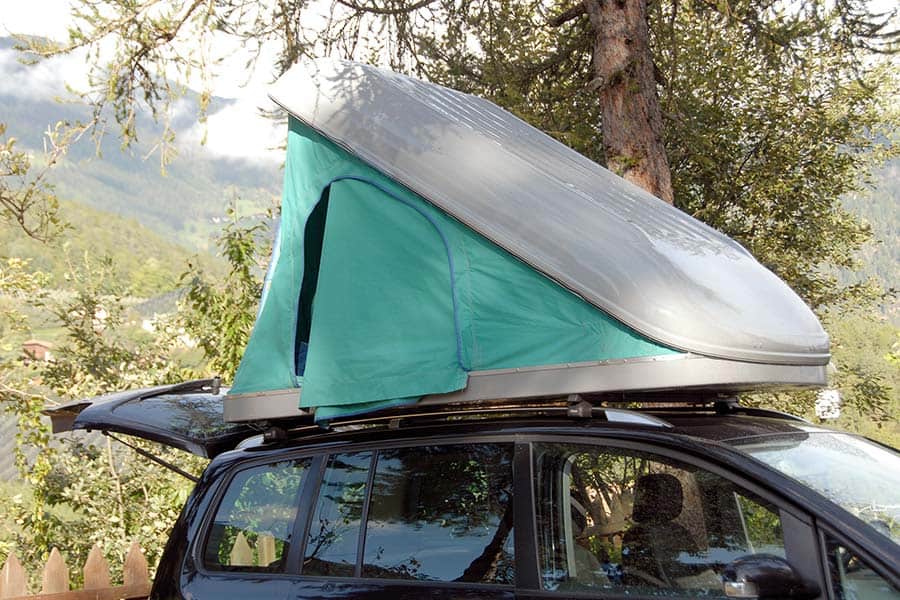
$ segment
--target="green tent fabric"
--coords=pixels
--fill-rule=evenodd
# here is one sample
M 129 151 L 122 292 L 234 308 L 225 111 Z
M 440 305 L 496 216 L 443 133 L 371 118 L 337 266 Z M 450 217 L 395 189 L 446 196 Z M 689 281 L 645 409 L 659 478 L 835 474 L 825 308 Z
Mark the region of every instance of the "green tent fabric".
M 663 355 L 676 353 L 641 336 L 514 257 L 448 215 L 294 119 L 290 119 L 281 226 L 257 321 L 230 394 L 260 394 L 259 402 L 265 402 L 265 392 L 302 387 L 300 407 L 315 408 L 317 421 L 416 401 L 419 397 L 464 389 L 469 371 L 474 371 Z
M 465 387 L 466 370 L 458 350 L 452 276 L 448 264 L 448 254 L 433 221 L 405 198 L 396 200 L 371 183 L 343 179 L 331 184 L 325 233 L 303 384 L 302 406 L 313 407 L 324 404 L 353 405 L 371 401 L 454 391 Z

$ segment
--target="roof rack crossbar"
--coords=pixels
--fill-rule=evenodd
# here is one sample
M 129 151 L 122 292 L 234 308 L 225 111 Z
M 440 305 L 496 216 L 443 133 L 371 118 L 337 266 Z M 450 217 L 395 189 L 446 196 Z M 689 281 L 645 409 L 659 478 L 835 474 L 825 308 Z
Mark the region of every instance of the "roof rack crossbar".
M 539 403 L 511 402 L 474 407 L 470 406 L 436 406 L 425 412 L 398 412 L 399 408 L 377 415 L 350 418 L 332 421 L 326 427 L 308 425 L 292 429 L 292 434 L 301 430 L 326 429 L 337 431 L 346 431 L 368 426 L 383 425 L 391 429 L 399 429 L 406 425 L 456 417 L 476 419 L 494 416 L 499 417 L 506 415 L 524 415 L 557 416 L 569 418 L 592 419 L 613 423 L 625 423 L 670 428 L 672 425 L 656 416 L 622 408 L 613 408 L 598 406 L 584 399 L 580 395 L 574 394 L 564 399 L 558 399 L 551 404 L 545 402 Z

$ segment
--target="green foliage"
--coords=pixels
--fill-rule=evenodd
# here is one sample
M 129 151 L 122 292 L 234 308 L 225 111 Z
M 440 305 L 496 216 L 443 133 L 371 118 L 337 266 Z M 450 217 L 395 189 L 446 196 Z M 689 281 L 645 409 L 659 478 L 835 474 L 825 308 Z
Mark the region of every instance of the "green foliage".
M 7 299 L 23 301 L 28 298 L 43 297 L 43 289 L 48 279 L 46 274 L 38 270 L 33 270 L 29 260 L 18 257 L 11 257 L 0 261 L 0 295 Z M 16 303 L 5 303 L 0 308 L 0 327 L 4 333 L 15 330 L 21 330 L 26 328 L 27 324 Z
M 82 564 L 94 542 L 100 543 L 111 563 L 121 563 L 121 553 L 131 539 L 140 541 L 151 564 L 155 564 L 192 483 L 108 440 L 97 447 L 98 438 L 74 437 L 59 445 L 51 443 L 49 427 L 39 411 L 56 401 L 186 379 L 189 371 L 177 361 L 180 330 L 177 322 L 158 322 L 154 335 L 136 335 L 127 317 L 126 294 L 149 294 L 172 289 L 179 283 L 172 266 L 184 262 L 184 252 L 135 224 L 71 204 L 63 205 L 73 222 L 62 245 L 51 247 L 40 243 L 58 221 L 56 210 L 59 206 L 46 181 L 47 169 L 34 171 L 29 155 L 15 152 L 15 140 L 9 140 L 1 158 L 19 182 L 20 189 L 10 192 L 5 178 L 3 190 L 7 221 L 0 234 L 8 258 L 0 269 L 0 329 L 15 336 L 30 331 L 29 315 L 42 315 L 62 330 L 63 340 L 54 350 L 54 362 L 28 364 L 17 358 L 5 358 L 0 366 L 0 405 L 17 419 L 16 460 L 25 492 L 0 496 L 5 524 L 0 537 L 0 559 L 14 549 L 32 574 L 38 574 L 52 546 L 58 547 L 72 564 Z M 194 260 L 192 269 L 204 291 L 193 290 L 191 305 L 199 319 L 185 319 L 195 327 L 204 327 L 209 349 L 214 347 L 215 318 L 223 318 L 231 326 L 241 321 L 248 332 L 260 284 L 248 268 L 234 267 L 227 278 L 226 292 L 249 294 L 250 300 L 233 306 L 233 322 L 221 313 L 222 306 L 208 307 L 203 301 L 222 297 L 214 285 L 219 271 L 204 258 Z M 258 251 L 236 224 L 226 232 L 223 248 L 229 260 L 239 261 Z M 139 446 L 190 471 L 200 471 L 205 461 L 135 440 Z M 244 344 L 238 342 L 228 347 L 232 363 Z M 67 293 L 45 293 L 51 279 Z M 2 356 L 15 356 L 15 348 L 8 347 Z M 51 271 L 51 275 L 32 270 L 37 266 Z
M 140 251 L 140 241 L 156 246 L 158 238 L 141 239 L 149 231 L 174 244 L 209 255 L 220 230 L 223 212 L 227 203 L 233 198 L 243 215 L 264 211 L 278 198 L 281 182 L 279 165 L 266 159 L 255 161 L 219 157 L 192 147 L 182 148 L 178 158 L 161 173 L 159 163 L 153 160 L 155 148 L 151 141 L 136 144 L 126 151 L 121 151 L 119 140 L 110 134 L 89 144 L 85 139 L 68 146 L 52 168 L 47 168 L 50 157 L 44 149 L 51 146 L 45 133 L 49 124 L 62 120 L 69 123 L 88 122 L 92 117 L 91 107 L 79 102 L 58 102 L 52 95 L 34 94 L 25 99 L 3 91 L 2 95 L 3 119 L 16 134 L 16 148 L 32 158 L 32 173 L 45 172 L 44 180 L 60 200 L 59 214 L 74 227 L 80 227 L 81 232 L 64 231 L 58 244 L 80 236 L 90 242 L 89 233 L 98 235 L 100 244 L 114 242 L 129 251 Z M 28 78 L 31 65 L 7 61 L 3 66 L 3 72 L 13 78 Z M 151 138 L 159 131 L 149 115 L 137 110 L 136 124 L 149 133 L 144 137 Z M 179 127 L 190 125 L 190 105 L 196 96 L 191 93 L 180 103 Z M 143 228 L 130 240 L 118 236 L 130 226 L 118 217 L 135 219 Z M 184 263 L 183 258 L 160 255 L 159 260 L 178 275 Z M 15 223 L 4 228 L 3 241 L 20 242 L 12 237 Z M 112 218 L 110 235 L 96 225 L 103 218 Z M 103 247 L 103 252 L 119 259 L 127 259 L 125 252 Z M 0 36 L 0 52 L 8 49 L 12 40 Z M 100 213 L 75 208 L 67 202 L 91 207 Z M 56 62 L 35 68 L 58 69 Z
M 171 124 L 172 102 L 186 93 L 186 87 L 180 82 L 190 77 L 193 69 L 202 66 L 208 41 L 218 23 L 213 10 L 215 4 L 195 2 L 189 8 L 179 1 L 164 0 L 156 3 L 150 11 L 147 6 L 127 2 L 111 2 L 104 6 L 87 0 L 72 6 L 68 44 L 61 44 L 45 39 L 22 40 L 22 44 L 39 57 L 84 48 L 88 49 L 91 71 L 84 95 L 95 106 L 92 123 L 95 133 L 102 130 L 106 113 L 111 111 L 118 126 L 122 146 L 127 147 L 137 139 L 137 118 L 139 105 L 163 125 L 156 141 L 162 165 L 168 163 L 175 156 L 174 133 Z M 118 42 L 113 54 L 102 52 L 95 27 L 101 24 L 107 30 L 99 37 Z M 187 37 L 191 42 L 184 51 L 172 51 L 168 44 L 180 34 Z M 211 95 L 203 92 L 198 100 L 200 116 L 204 116 Z
M 840 419 L 825 423 L 842 429 L 857 432 L 895 447 L 900 447 L 900 363 L 896 358 L 900 329 L 870 310 L 864 308 L 853 311 L 844 309 L 827 311 L 823 320 L 832 340 L 832 360 L 829 370 L 829 387 L 840 391 L 842 403 Z M 743 404 L 775 409 L 817 420 L 815 413 L 816 390 L 803 392 L 773 392 L 748 395 L 742 399 Z
M 242 483 L 239 476 L 231 481 L 234 490 L 240 484 L 240 492 L 236 498 L 229 497 L 218 509 L 217 521 L 227 522 L 218 541 L 217 554 L 220 565 L 231 565 L 230 555 L 238 534 L 242 533 L 253 550 L 253 566 L 267 566 L 260 562 L 258 539 L 260 533 L 265 532 L 275 537 L 275 557 L 281 558 L 284 554 L 287 538 L 291 535 L 287 529 L 292 525 L 296 509 L 294 505 L 296 495 L 308 466 L 306 461 L 289 461 L 261 467 L 262 472 L 253 473 Z
M 122 293 L 131 296 L 147 298 L 176 289 L 179 283 L 179 269 L 190 257 L 190 252 L 134 221 L 110 213 L 95 210 L 83 205 L 64 201 L 59 204 L 69 226 L 51 246 L 21 235 L 17 226 L 0 224 L 0 248 L 3 254 L 30 261 L 31 267 L 48 275 L 51 280 L 45 284 L 61 288 L 69 287 L 65 277 L 70 274 L 74 263 L 86 260 L 98 261 L 108 256 L 108 276 L 121 283 Z M 209 257 L 201 257 L 200 261 L 206 269 L 214 271 L 222 268 Z
M 842 285 L 858 284 L 873 278 L 887 288 L 896 288 L 900 279 L 900 159 L 893 159 L 881 168 L 875 170 L 871 182 L 867 188 L 844 197 L 844 206 L 850 211 L 859 215 L 871 228 L 873 235 L 872 241 L 864 246 L 859 254 L 859 266 L 853 270 L 842 270 L 837 275 Z M 900 298 L 894 294 L 883 299 L 881 312 L 891 320 L 894 325 L 900 326 Z
M 150 566 L 156 565 L 171 529 L 194 483 L 167 469 L 163 468 L 110 440 L 99 446 L 80 439 L 70 439 L 59 448 L 50 471 L 40 487 L 48 507 L 69 507 L 71 517 L 60 521 L 50 530 L 50 546 L 57 546 L 71 558 L 73 564 L 82 564 L 93 544 L 99 543 L 112 564 L 122 563 L 124 551 L 132 540 L 138 540 L 144 549 Z M 135 440 L 130 440 L 139 446 L 190 471 L 199 472 L 206 461 L 182 452 Z
M 745 523 L 748 540 L 753 548 L 760 549 L 768 547 L 777 548 L 784 544 L 784 540 L 780 517 L 774 512 L 755 501 L 740 494 L 735 494 L 740 511 Z
M 34 368 L 24 363 L 21 358 L 0 360 L 0 405 L 5 413 L 15 415 L 17 427 L 15 451 L 15 462 L 26 483 L 33 484 L 42 480 L 49 471 L 53 452 L 49 447 L 49 430 L 39 417 L 47 398 L 32 384 L 37 374 Z M 17 258 L 8 258 L 0 268 L 0 294 L 21 299 L 25 297 L 42 298 L 41 289 L 46 282 L 44 273 L 31 271 L 29 263 Z M 48 516 L 43 507 L 44 497 L 38 491 L 30 504 L 15 503 L 9 508 L 16 508 L 16 526 L 30 528 L 36 545 L 47 544 L 52 534 Z M 0 323 L 6 332 L 21 331 L 27 327 L 27 322 L 20 311 L 13 306 L 0 311 Z M 29 460 L 27 448 L 39 449 Z M 29 547 L 29 558 L 36 556 L 33 549 Z
M 165 240 L 196 252 L 211 253 L 222 226 L 222 213 L 227 203 L 234 199 L 243 214 L 262 212 L 277 200 L 281 178 L 276 165 L 245 167 L 226 160 L 217 161 L 186 155 L 168 167 L 165 177 L 160 175 L 158 166 L 136 157 L 73 160 L 67 161 L 55 170 L 52 177 L 60 197 L 103 211 L 130 217 L 139 221 L 144 231 L 149 230 Z M 181 266 L 184 261 L 179 258 L 173 265 Z M 141 152 L 151 151 L 140 147 Z
M 892 349 L 896 352 L 900 329 L 881 317 L 864 311 L 848 312 L 826 314 L 825 323 L 832 337 L 833 363 L 835 371 L 831 384 L 841 392 L 845 407 L 835 425 L 853 431 L 857 431 L 900 449 L 900 363 L 892 359 Z
M 25 553 L 19 557 L 27 563 L 38 563 L 45 558 L 54 538 L 54 530 L 59 521 L 47 508 L 47 496 L 41 484 L 50 472 L 56 451 L 50 446 L 50 429 L 39 416 L 46 403 L 47 398 L 29 386 L 27 381 L 22 390 L 8 385 L 0 398 L 5 412 L 16 415 L 17 427 L 15 453 L 15 462 L 24 480 L 33 492 L 29 503 L 16 502 L 11 508 L 17 526 L 28 533 L 28 544 L 16 544 Z M 28 449 L 36 450 L 30 458 Z
M 740 242 L 814 306 L 825 306 L 850 298 L 859 303 L 867 289 L 839 287 L 832 268 L 855 266 L 855 252 L 870 236 L 869 228 L 843 207 L 841 198 L 859 188 L 874 160 L 896 151 L 882 135 L 898 124 L 889 104 L 900 83 L 886 64 L 860 73 L 837 48 L 796 39 L 790 52 L 746 47 L 747 32 L 715 11 L 682 9 L 667 22 L 667 35 L 656 35 L 661 71 L 670 74 L 662 99 L 667 115 L 666 138 L 678 206 Z M 686 62 L 704 65 L 702 69 L 684 68 Z
M 262 292 L 262 270 L 268 258 L 268 227 L 265 221 L 242 227 L 239 221 L 235 209 L 231 208 L 228 213 L 231 220 L 218 240 L 221 255 L 228 261 L 229 270 L 222 279 L 198 267 L 196 263 L 189 264 L 189 270 L 181 276 L 188 289 L 182 312 L 176 321 L 195 339 L 205 355 L 206 369 L 212 374 L 217 374 L 230 381 L 235 374 L 254 323 L 257 305 Z
M 66 331 L 67 339 L 55 350 L 56 359 L 45 366 L 42 372 L 44 384 L 60 397 L 82 397 L 149 385 L 181 381 L 185 373 L 170 358 L 173 341 L 171 333 L 163 329 L 161 335 L 148 341 L 135 341 L 127 339 L 124 334 L 124 308 L 121 285 L 115 278 L 109 258 L 96 262 L 89 262 L 82 268 L 72 272 L 68 281 L 75 291 L 73 298 L 50 308 Z
M 95 447 L 96 439 L 71 438 L 61 447 L 51 444 L 48 424 L 39 413 L 47 405 L 63 399 L 93 396 L 110 391 L 183 380 L 184 370 L 171 358 L 176 331 L 164 331 L 154 338 L 134 341 L 125 336 L 121 290 L 107 260 L 88 263 L 72 271 L 68 283 L 75 292 L 56 301 L 46 296 L 32 296 L 33 300 L 52 310 L 66 331 L 65 341 L 54 349 L 55 362 L 26 364 L 14 360 L 1 365 L 5 383 L 0 399 L 5 409 L 17 417 L 16 463 L 30 494 L 5 502 L 17 528 L 1 535 L 3 548 L 14 550 L 36 574 L 54 545 L 68 556 L 71 564 L 82 564 L 94 542 L 100 542 L 111 563 L 120 563 L 128 541 L 140 540 L 151 562 L 157 560 L 169 531 L 192 484 L 120 446 Z M 160 449 L 149 443 L 138 443 L 189 470 L 199 470 L 204 462 L 173 450 Z M 34 291 L 27 277 L 7 279 L 6 291 L 28 294 Z
M 420 36 L 422 61 L 416 64 L 416 71 L 427 79 L 458 89 L 483 96 L 500 105 L 557 139 L 599 162 L 604 163 L 600 132 L 600 111 L 592 81 L 591 60 L 593 38 L 588 20 L 577 20 L 565 27 L 548 27 L 551 16 L 565 9 L 561 3 L 548 4 L 530 0 L 526 1 L 487 3 L 462 3 L 456 18 L 448 19 L 446 30 Z
M 205 267 L 210 261 L 194 260 L 182 280 L 189 287 L 180 313 L 158 323 L 154 334 L 136 335 L 127 321 L 126 293 L 129 280 L 111 258 L 86 258 L 80 266 L 69 263 L 64 282 L 70 293 L 53 295 L 38 293 L 49 279 L 43 274 L 30 272 L 29 263 L 11 258 L 0 272 L 0 291 L 50 312 L 62 328 L 64 338 L 54 349 L 55 361 L 40 365 L 11 361 L 0 365 L 3 384 L 0 403 L 18 419 L 17 464 L 30 493 L 0 500 L 17 529 L 0 534 L 0 551 L 14 549 L 36 574 L 52 546 L 58 547 L 74 565 L 83 562 L 94 542 L 100 543 L 112 564 L 123 560 L 119 555 L 133 538 L 140 541 L 152 566 L 157 560 L 192 483 L 108 440 L 98 446 L 96 438 L 72 437 L 59 446 L 50 444 L 49 428 L 39 411 L 59 400 L 88 397 L 114 391 L 182 381 L 194 375 L 197 368 L 181 363 L 179 347 L 186 334 L 196 339 L 205 356 L 204 369 L 232 376 L 251 328 L 261 287 L 260 263 L 267 255 L 266 223 L 242 226 L 233 209 L 218 244 L 230 267 L 225 276 Z M 204 460 L 136 439 L 131 442 L 187 470 L 200 472 Z M 28 326 L 14 307 L 0 315 L 5 327 Z

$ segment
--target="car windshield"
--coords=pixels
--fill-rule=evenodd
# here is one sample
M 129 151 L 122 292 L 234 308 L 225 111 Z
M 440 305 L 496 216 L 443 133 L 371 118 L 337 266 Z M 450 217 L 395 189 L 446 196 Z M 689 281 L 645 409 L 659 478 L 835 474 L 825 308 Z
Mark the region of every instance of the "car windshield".
M 763 462 L 812 488 L 868 523 L 895 543 L 900 544 L 900 454 L 893 450 L 853 435 L 818 430 L 807 433 L 796 433 L 781 435 L 765 435 L 729 441 L 734 445 Z

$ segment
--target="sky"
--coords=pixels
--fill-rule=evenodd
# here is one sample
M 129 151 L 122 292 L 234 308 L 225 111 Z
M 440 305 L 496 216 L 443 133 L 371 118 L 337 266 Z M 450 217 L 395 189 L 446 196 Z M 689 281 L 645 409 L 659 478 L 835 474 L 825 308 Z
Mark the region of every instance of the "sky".
M 261 116 L 258 109 L 272 110 L 276 106 L 268 99 L 266 89 L 272 77 L 267 65 L 272 64 L 277 49 L 269 47 L 261 58 L 260 67 L 249 73 L 245 66 L 250 54 L 230 40 L 214 39 L 212 53 L 228 57 L 216 70 L 213 82 L 214 95 L 232 100 L 219 111 L 209 116 L 206 126 L 198 124 L 186 130 L 176 132 L 178 144 L 197 145 L 205 133 L 206 141 L 203 151 L 214 155 L 256 162 L 279 162 L 284 159 L 282 145 L 286 134 L 285 127 Z M 62 57 L 35 66 L 28 70 L 28 75 L 12 80 L 6 67 L 16 58 L 13 51 L 0 51 L 0 81 L 6 91 L 24 95 L 59 96 L 64 94 L 66 82 L 78 89 L 85 86 L 87 67 L 84 54 Z M 68 0 L 0 0 L 0 37 L 15 34 L 37 35 L 60 41 L 66 41 L 70 4 Z M 200 89 L 199 80 L 193 87 Z

